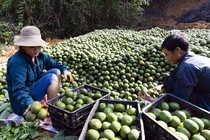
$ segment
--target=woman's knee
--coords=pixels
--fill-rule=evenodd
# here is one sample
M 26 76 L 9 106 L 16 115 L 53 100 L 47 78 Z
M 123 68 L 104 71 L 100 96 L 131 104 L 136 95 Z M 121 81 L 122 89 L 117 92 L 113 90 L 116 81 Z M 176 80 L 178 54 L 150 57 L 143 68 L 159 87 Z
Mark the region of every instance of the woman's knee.
M 59 82 L 59 76 L 56 74 L 52 74 L 52 76 L 51 83 L 55 82 Z
M 61 72 L 58 68 L 56 74 L 58 77 L 61 77 Z
M 49 70 L 45 73 L 47 74 L 50 73 L 55 74 L 59 77 L 61 75 L 61 71 L 59 69 L 55 68 Z

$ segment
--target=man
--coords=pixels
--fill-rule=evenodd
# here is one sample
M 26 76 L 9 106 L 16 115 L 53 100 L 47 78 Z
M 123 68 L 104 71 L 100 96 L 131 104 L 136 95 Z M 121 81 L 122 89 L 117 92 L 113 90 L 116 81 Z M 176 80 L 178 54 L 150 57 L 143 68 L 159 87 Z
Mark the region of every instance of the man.
M 176 32 L 173 34 L 168 36 L 164 41 L 161 46 L 163 52 L 167 61 L 173 64 L 177 64 L 177 66 L 174 71 L 170 78 L 172 79 L 168 80 L 167 79 L 163 81 L 163 87 L 167 93 L 168 92 L 180 98 L 190 102 L 200 107 L 209 111 L 210 111 L 210 59 L 206 57 L 197 55 L 192 52 L 189 51 L 189 41 L 185 34 L 184 34 L 180 32 Z M 155 100 L 145 92 L 142 96 L 143 99 L 151 101 Z M 170 87 L 171 85 L 171 88 L 167 88 Z

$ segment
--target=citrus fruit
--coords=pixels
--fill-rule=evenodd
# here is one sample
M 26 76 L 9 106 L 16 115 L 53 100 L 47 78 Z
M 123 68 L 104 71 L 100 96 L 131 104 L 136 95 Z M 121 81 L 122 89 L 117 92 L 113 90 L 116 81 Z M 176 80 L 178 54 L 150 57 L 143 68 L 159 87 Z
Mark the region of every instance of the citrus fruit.
M 113 112 L 113 110 L 111 108 L 107 107 L 106 107 L 103 112 L 107 115 Z
M 137 111 L 137 109 L 133 107 L 130 107 L 130 108 L 125 111 L 129 114 L 127 115 L 136 115 Z
M 205 118 L 201 118 L 201 120 L 202 120 L 204 124 L 204 128 L 207 129 L 209 129 L 210 127 L 210 120 L 209 120 Z
M 70 104 L 69 103 L 66 107 L 66 111 L 67 109 L 70 113 L 71 112 L 74 110 L 74 106 Z
M 42 105 L 39 101 L 35 101 L 31 104 L 30 108 L 31 112 L 36 114 L 37 113 L 41 110 L 42 106 Z
M 139 129 L 137 125 L 133 124 L 135 125 L 131 125 L 130 128 L 133 129 L 137 129 L 138 130 Z
M 93 97 L 94 100 L 101 98 L 103 96 L 102 93 L 98 92 L 96 92 Z
M 121 121 L 121 124 L 124 125 L 131 126 L 133 123 L 133 118 L 129 115 L 124 115 Z
M 94 102 L 94 100 L 90 97 L 86 96 L 84 99 L 84 102 L 87 104 Z
M 128 140 L 138 140 L 140 135 L 140 132 L 138 130 L 134 129 L 132 129 L 128 134 Z
M 117 136 L 113 139 L 111 140 L 124 140 L 119 136 Z
M 102 125 L 101 121 L 98 119 L 94 118 L 90 120 L 89 124 L 90 128 L 97 130 L 101 129 Z
M 182 132 L 183 133 L 189 138 L 191 137 L 191 135 L 190 131 L 183 126 L 178 126 L 177 129 L 178 132 Z
M 151 112 L 147 112 L 146 114 L 150 117 L 154 119 L 156 119 L 156 118 L 155 114 Z
M 136 122 L 138 119 L 138 117 L 134 115 L 131 115 L 132 119 L 133 119 L 133 123 L 137 123 Z
M 189 138 L 183 133 L 175 131 L 177 132 L 173 133 L 178 137 L 182 139 L 180 140 L 189 140 Z
M 74 109 L 75 110 L 79 109 L 83 107 L 83 105 L 79 104 L 75 104 Z
M 76 102 L 76 104 L 80 104 L 83 105 L 84 103 L 85 102 L 81 99 L 77 99 Z
M 67 97 L 71 97 L 73 100 L 76 96 L 76 94 L 71 90 L 67 88 L 65 91 L 66 98 Z
M 159 115 L 159 119 L 167 123 L 168 123 L 172 120 L 172 116 L 170 112 L 166 110 L 162 110 L 164 111 L 161 111 Z
M 168 127 L 168 130 L 173 133 L 177 131 L 176 130 L 174 127 Z
M 116 112 L 116 115 L 119 121 L 121 121 L 122 117 L 123 119 L 123 114 L 120 112 Z
M 124 112 L 125 111 L 125 107 L 122 103 L 117 103 L 119 104 L 116 104 L 114 109 L 116 110 L 114 111 L 120 112 Z
M 66 108 L 65 102 L 64 104 L 62 101 L 56 101 L 55 104 L 56 106 L 61 108 L 64 109 Z
M 104 131 L 104 137 L 110 139 L 108 140 L 113 140 L 111 139 L 115 138 L 115 134 L 112 130 L 108 129 L 107 129 L 105 130 Z
M 161 103 L 160 101 L 159 108 L 159 109 L 163 110 L 167 110 L 168 111 L 169 110 L 169 106 L 167 102 L 162 101 Z
M 110 127 L 112 131 L 116 133 L 120 131 L 121 127 L 121 124 L 117 121 L 112 121 L 111 126 Z
M 77 97 L 77 99 L 82 99 L 83 100 L 87 97 L 89 97 L 82 94 L 78 94 Z
M 175 128 L 177 128 L 181 122 L 181 120 L 176 116 L 172 116 L 172 121 L 171 119 L 170 126 L 171 126 Z
M 199 129 L 199 127 L 196 122 L 190 119 L 186 119 L 185 121 L 184 119 L 183 126 L 188 129 L 191 133 L 196 133 Z
M 206 129 L 203 129 L 201 132 L 201 134 L 206 140 L 210 140 L 210 130 Z
M 163 127 L 165 128 L 169 128 L 168 127 L 167 123 L 161 120 L 156 121 Z
M 91 98 L 92 100 L 95 94 L 92 92 L 88 92 L 88 95 L 87 96 Z
M 110 129 L 111 123 L 106 121 L 102 123 L 102 130 L 109 129 Z
M 99 112 L 100 111 L 104 111 L 104 110 L 106 107 L 106 103 L 100 103 L 98 107 Z
M 171 111 L 180 110 L 180 105 L 176 102 L 170 102 L 168 103 L 169 107 L 170 112 Z
M 187 117 L 185 113 L 186 112 L 184 112 L 180 110 L 177 110 L 172 113 L 174 116 L 180 117 L 178 118 L 182 121 L 184 121 L 186 118 L 187 120 Z
M 111 108 L 114 112 L 114 107 L 115 109 L 114 104 L 109 103 L 108 105 L 107 103 L 107 107 Z
M 4 104 L 4 101 L 0 101 L 0 106 Z
M 98 131 L 93 129 L 89 129 L 86 134 L 86 136 L 87 140 L 98 140 L 100 136 Z
M 107 121 L 111 122 L 115 121 L 119 120 L 118 119 L 115 113 L 112 112 L 108 114 L 107 117 Z
M 87 96 L 89 93 L 87 89 L 83 88 L 81 88 L 80 91 L 80 93 Z
M 74 104 L 74 100 L 70 97 L 66 97 L 68 98 L 64 98 L 63 101 L 66 105 L 71 104 L 73 105 Z
M 204 125 L 203 121 L 199 118 L 195 117 L 191 117 L 193 118 L 189 118 L 194 121 L 198 124 L 199 128 L 199 132 L 200 131 L 204 129 Z
M 43 119 L 47 118 L 48 114 L 48 111 L 46 109 L 42 108 L 41 109 L 38 113 L 37 116 L 38 119 L 45 120 Z
M 190 140 L 206 140 L 202 135 L 198 134 L 194 134 L 191 138 Z
M 159 108 L 154 108 L 150 111 L 157 117 L 155 118 L 158 118 L 161 111 Z
M 125 139 L 126 139 L 128 135 L 131 130 L 129 126 L 125 125 L 122 125 L 121 129 L 120 130 L 120 136 Z
M 31 121 L 35 120 L 36 116 L 36 114 L 31 112 L 32 111 L 28 111 L 25 116 L 26 121 Z
M 96 112 L 95 114 L 95 118 L 99 119 L 101 122 L 105 121 L 106 119 L 106 114 L 103 112 Z
M 187 118 L 191 118 L 191 115 L 189 111 L 184 109 L 181 109 L 183 110 L 179 110 L 185 113 L 187 117 Z

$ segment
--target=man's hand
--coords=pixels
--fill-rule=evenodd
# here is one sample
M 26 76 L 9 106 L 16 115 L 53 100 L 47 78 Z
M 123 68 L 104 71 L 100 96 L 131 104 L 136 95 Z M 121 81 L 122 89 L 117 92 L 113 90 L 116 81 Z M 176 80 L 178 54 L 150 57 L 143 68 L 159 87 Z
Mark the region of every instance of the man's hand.
M 144 92 L 140 93 L 140 97 L 144 100 L 146 100 L 150 102 L 153 102 L 155 99 L 149 95 L 146 91 L 142 91 Z
M 74 80 L 70 72 L 66 70 L 64 72 L 64 76 L 66 80 L 70 82 L 74 82 Z
M 162 90 L 163 86 L 164 85 L 158 85 L 158 86 L 153 88 L 152 90 L 154 91 L 158 91 Z

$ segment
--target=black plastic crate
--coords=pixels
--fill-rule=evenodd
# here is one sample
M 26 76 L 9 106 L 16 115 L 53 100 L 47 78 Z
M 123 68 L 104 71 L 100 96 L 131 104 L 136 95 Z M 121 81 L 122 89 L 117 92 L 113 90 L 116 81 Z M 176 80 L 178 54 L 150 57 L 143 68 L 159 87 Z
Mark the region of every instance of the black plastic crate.
M 155 119 L 153 119 L 146 114 L 146 112 L 150 111 L 154 108 L 158 106 L 161 101 L 171 102 L 172 101 L 179 103 L 181 109 L 185 109 L 189 111 L 191 115 L 192 116 L 201 118 L 205 118 L 210 119 L 210 112 L 207 111 L 186 101 L 175 96 L 171 94 L 167 93 L 166 93 L 151 104 L 142 109 L 142 116 L 144 124 L 145 134 L 146 140 L 154 140 L 155 137 L 155 140 L 182 140 L 176 136 L 166 129 L 160 125 L 159 125 Z
M 86 105 L 79 109 L 75 110 L 71 112 L 68 111 L 63 109 L 56 106 L 55 107 L 55 102 L 57 101 L 61 101 L 65 96 L 65 94 L 64 94 L 50 100 L 47 102 L 48 108 L 50 115 L 53 127 L 54 127 L 58 130 L 65 130 L 65 133 L 69 135 L 79 135 L 89 114 L 95 102 L 95 101 Z M 85 84 L 81 86 L 72 90 L 75 94 L 79 94 L 81 88 L 84 88 L 88 90 L 89 91 L 94 92 L 99 91 L 103 96 L 99 99 L 108 98 L 110 97 L 110 93 L 107 91 L 91 86 L 87 84 Z
M 81 133 L 78 140 L 86 140 L 86 133 L 88 129 L 88 126 L 90 121 L 94 116 L 98 109 L 98 107 L 100 103 L 104 103 L 109 104 L 109 103 L 114 104 L 121 103 L 127 106 L 131 106 L 137 109 L 137 114 L 138 120 L 137 125 L 141 132 L 139 140 L 145 140 L 144 123 L 143 125 L 142 114 L 141 109 L 139 103 L 136 101 L 130 101 L 118 100 L 104 99 L 100 99 L 102 100 L 98 100 L 93 107 L 85 123 Z

